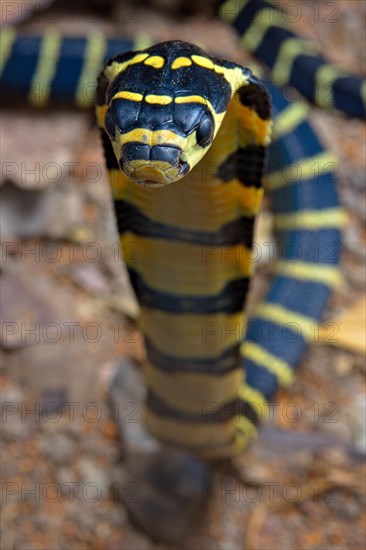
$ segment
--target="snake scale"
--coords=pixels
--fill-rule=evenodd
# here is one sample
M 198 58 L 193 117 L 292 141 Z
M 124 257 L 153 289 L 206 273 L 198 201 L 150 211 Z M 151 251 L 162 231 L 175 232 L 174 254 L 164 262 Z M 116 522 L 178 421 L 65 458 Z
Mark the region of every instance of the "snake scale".
M 152 433 L 159 439 L 190 450 L 205 458 L 228 458 L 239 452 L 255 435 L 260 418 L 278 389 L 292 384 L 296 368 L 310 340 L 312 326 L 320 320 L 332 288 L 339 282 L 340 230 L 345 218 L 335 190 L 335 160 L 322 146 L 307 119 L 308 109 L 302 101 L 290 102 L 280 86 L 266 86 L 247 69 L 212 56 L 196 46 L 178 40 L 141 47 L 141 40 L 107 39 L 98 31 L 81 38 L 64 37 L 52 29 L 43 36 L 21 36 L 10 26 L 2 31 L 0 65 L 0 89 L 6 98 L 27 100 L 36 107 L 67 101 L 85 109 L 95 101 L 123 252 L 133 286 L 141 306 L 141 326 L 147 350 L 146 378 L 148 389 L 145 420 Z M 312 45 L 292 33 L 276 5 L 260 0 L 229 0 L 220 4 L 219 16 L 236 28 L 244 48 L 265 64 L 274 82 L 296 87 L 311 103 L 340 110 L 351 116 L 364 117 L 365 84 L 361 78 L 349 75 L 327 62 Z M 253 236 L 255 219 L 264 189 L 271 199 L 279 245 L 270 288 L 250 319 L 243 312 L 255 255 Z

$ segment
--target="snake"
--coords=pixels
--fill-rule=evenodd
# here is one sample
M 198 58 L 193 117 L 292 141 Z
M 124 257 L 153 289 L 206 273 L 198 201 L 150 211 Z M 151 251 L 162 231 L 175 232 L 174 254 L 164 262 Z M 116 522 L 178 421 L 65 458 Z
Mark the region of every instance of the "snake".
M 85 37 L 65 37 L 52 28 L 41 36 L 21 35 L 12 27 L 5 27 L 1 32 L 0 89 L 6 100 L 25 100 L 37 108 L 52 104 L 70 103 L 85 109 L 96 103 L 96 118 L 100 131 L 124 260 L 141 309 L 140 322 L 147 354 L 144 370 L 147 388 L 145 421 L 150 431 L 158 439 L 207 459 L 231 458 L 241 452 L 256 435 L 259 423 L 278 390 L 291 386 L 299 364 L 321 318 L 332 290 L 340 283 L 341 228 L 346 218 L 336 192 L 337 161 L 322 145 L 308 119 L 309 107 L 302 101 L 290 101 L 287 86 L 294 86 L 307 100 L 322 108 L 334 108 L 352 117 L 365 116 L 365 80 L 328 63 L 313 44 L 293 34 L 276 4 L 262 0 L 229 0 L 220 4 L 218 15 L 237 31 L 242 46 L 264 63 L 267 72 L 257 76 L 248 68 L 212 55 L 196 45 L 176 40 L 151 45 L 140 39 L 108 38 L 96 30 Z M 271 202 L 278 249 L 268 290 L 249 318 L 244 309 L 259 246 L 254 241 L 255 222 L 264 191 Z M 270 86 L 270 78 L 280 85 Z

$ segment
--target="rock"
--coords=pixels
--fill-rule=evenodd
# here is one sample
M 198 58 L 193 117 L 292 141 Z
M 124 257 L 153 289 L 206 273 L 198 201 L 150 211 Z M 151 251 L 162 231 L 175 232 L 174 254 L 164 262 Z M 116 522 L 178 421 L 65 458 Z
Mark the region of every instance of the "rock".
M 52 0 L 28 0 L 27 2 L 26 9 L 23 9 L 23 5 L 18 2 L 18 4 L 8 0 L 4 0 L 2 4 L 2 9 L 0 13 L 0 19 L 2 25 L 14 25 L 18 23 L 20 24 L 24 23 L 24 20 L 30 18 L 33 12 L 39 15 L 40 10 L 47 8 L 48 4 L 52 3 Z
M 293 453 L 305 450 L 314 452 L 319 450 L 338 445 L 347 447 L 351 451 L 353 450 L 349 443 L 349 438 L 344 438 L 340 429 L 338 432 L 339 423 L 323 423 L 322 426 L 329 427 L 329 433 L 312 432 L 310 431 L 299 433 L 274 428 L 267 425 L 263 425 L 260 432 L 257 445 L 264 450 L 269 457 L 269 453 L 274 456 L 282 455 L 285 453 Z
M 110 485 L 110 481 L 107 472 L 97 465 L 92 459 L 86 458 L 81 458 L 76 464 L 79 471 L 82 482 L 86 485 L 94 486 L 95 494 L 98 498 L 106 498 Z M 94 496 L 89 497 L 94 499 Z M 92 492 L 92 489 L 89 490 Z
M 51 305 L 49 300 L 47 300 L 35 290 L 23 276 L 4 270 L 1 274 L 0 294 L 1 298 L 0 322 L 2 327 L 1 336 L 1 345 L 6 349 L 14 349 L 30 345 L 34 340 L 38 338 L 42 328 L 57 317 L 55 308 Z M 35 332 L 31 334 L 31 328 L 35 328 Z
M 54 405 L 55 411 L 61 410 L 66 402 L 68 401 L 67 394 L 64 389 L 58 388 L 60 389 L 51 389 L 45 388 L 41 394 L 41 402 L 40 404 L 42 409 L 46 408 L 46 409 L 50 408 Z
M 64 181 L 46 190 L 38 190 L 23 189 L 8 181 L 0 190 L 0 213 L 2 238 L 9 241 L 13 239 L 43 237 L 60 238 L 69 236 L 73 229 L 79 225 L 82 218 L 82 195 L 79 188 Z
M 72 456 L 75 450 L 75 444 L 73 440 L 65 434 L 56 432 L 57 433 L 48 433 L 47 436 L 40 439 L 40 448 L 43 454 L 49 459 L 58 464 L 64 464 L 70 462 Z
M 41 530 L 49 528 L 50 524 L 50 521 L 47 515 L 45 514 L 40 513 L 36 515 L 35 516 L 33 520 L 34 524 L 37 528 Z
M 270 211 L 262 209 L 260 212 L 256 221 L 255 227 L 254 244 L 255 242 L 254 255 L 256 267 L 275 260 L 278 255 L 278 246 L 273 234 L 273 215 Z
M 114 378 L 111 382 L 108 399 L 111 410 L 111 417 L 118 424 L 121 438 L 128 452 L 140 452 L 147 453 L 157 451 L 160 446 L 155 439 L 150 436 L 145 427 L 142 416 L 142 411 L 145 398 L 146 390 L 141 372 L 134 366 L 128 358 L 124 358 L 119 364 Z
M 60 466 L 56 471 L 55 476 L 56 480 L 60 487 L 64 490 L 63 492 L 71 499 L 75 497 L 75 489 L 76 491 L 78 486 L 77 484 L 78 482 L 75 473 L 71 468 L 64 466 Z M 71 485 L 74 484 L 76 485 Z
M 32 393 L 34 401 L 41 410 L 41 418 L 47 422 L 54 422 L 53 418 L 56 414 L 60 416 L 62 412 L 61 407 L 52 405 L 46 407 L 41 404 L 42 396 L 51 391 L 66 395 L 69 405 L 65 405 L 71 416 L 71 421 L 77 423 L 78 419 L 86 418 L 92 421 L 91 416 L 99 415 L 99 406 L 97 401 L 100 396 L 100 392 L 96 383 L 99 369 L 99 358 L 95 353 L 95 344 L 87 342 L 76 333 L 74 341 L 62 340 L 55 342 L 38 343 L 18 351 L 19 355 L 17 365 L 14 369 L 14 377 Z
M 210 482 L 211 477 L 209 468 L 192 455 L 186 452 L 163 447 L 160 451 L 153 453 L 132 453 L 127 456 L 126 469 L 129 473 L 128 482 L 124 484 L 123 501 L 134 523 L 152 538 L 175 547 L 187 537 L 199 529 L 206 518 L 208 498 L 203 498 L 204 491 Z
M 349 375 L 352 371 L 354 362 L 354 358 L 348 353 L 342 352 L 340 351 L 336 356 L 334 362 L 334 367 L 336 374 L 340 377 L 345 377 Z
M 131 528 L 126 531 L 123 541 L 125 549 L 142 550 L 149 550 L 153 548 L 152 542 L 147 536 Z
M 15 441 L 19 439 L 25 439 L 34 427 L 35 417 L 29 418 L 24 414 L 27 409 L 27 405 L 24 393 L 21 388 L 6 376 L 2 376 L 0 396 L 1 412 L 1 434 L 4 439 L 8 441 Z
M 25 439 L 29 436 L 31 429 L 32 431 L 33 426 L 30 422 L 26 421 L 22 418 L 20 413 L 13 413 L 13 408 L 10 409 L 8 403 L 3 403 L 2 406 L 2 427 L 1 425 L 2 437 L 3 439 L 9 441 L 13 441 Z
M 20 387 L 7 377 L 3 376 L 1 381 L 0 404 L 9 403 L 19 407 L 24 400 L 24 393 Z
M 351 432 L 353 441 L 356 447 L 361 453 L 366 454 L 366 425 L 365 421 L 366 415 L 366 408 L 365 397 L 363 393 L 355 395 L 350 405 L 345 409 L 344 414 L 346 420 L 349 425 Z
M 81 166 L 76 156 L 88 129 L 88 118 L 82 113 L 53 112 L 45 111 L 29 112 L 16 110 L 2 113 L 2 123 L 0 129 L 0 135 L 2 147 L 2 160 L 3 164 L 2 177 L 3 181 L 10 181 L 20 188 L 31 190 L 40 190 L 52 187 L 66 181 L 75 184 L 75 170 Z M 88 168 L 94 168 L 90 166 L 83 169 L 84 174 L 88 174 Z M 59 218 L 59 210 L 54 210 L 53 215 L 57 212 Z
M 78 284 L 83 288 L 96 294 L 102 294 L 106 292 L 109 287 L 109 283 L 105 275 L 102 271 L 97 265 L 88 263 L 84 264 L 78 264 L 76 263 L 71 265 L 71 275 L 74 280 Z
M 145 388 L 141 373 L 125 357 L 119 365 L 109 391 L 109 401 L 113 417 L 118 423 L 123 443 L 124 457 L 124 467 L 113 474 L 113 495 L 123 501 L 133 520 L 145 533 L 157 540 L 176 545 L 189 533 L 196 530 L 205 514 L 206 504 L 202 498 L 204 486 L 209 482 L 210 474 L 208 467 L 189 453 L 162 445 L 148 433 L 144 426 L 141 413 L 145 395 Z M 131 414 L 126 415 L 130 410 Z

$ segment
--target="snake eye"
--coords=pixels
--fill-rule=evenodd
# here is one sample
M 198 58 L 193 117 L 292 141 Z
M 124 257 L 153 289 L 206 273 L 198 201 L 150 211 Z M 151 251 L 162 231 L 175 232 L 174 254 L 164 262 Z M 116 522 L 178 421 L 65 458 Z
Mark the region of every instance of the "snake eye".
M 105 115 L 104 121 L 104 125 L 105 129 L 111 140 L 115 140 L 115 133 L 116 127 L 109 112 L 107 111 Z
M 204 115 L 201 121 L 196 132 L 197 145 L 204 147 L 209 144 L 213 134 L 214 127 L 212 119 L 208 115 Z

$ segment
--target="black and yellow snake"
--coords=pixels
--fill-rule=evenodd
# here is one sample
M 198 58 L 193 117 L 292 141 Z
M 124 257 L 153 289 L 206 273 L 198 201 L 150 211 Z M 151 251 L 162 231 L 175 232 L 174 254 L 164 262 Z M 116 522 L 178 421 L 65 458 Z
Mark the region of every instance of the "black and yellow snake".
M 181 446 L 205 457 L 229 457 L 240 451 L 254 435 L 260 416 L 279 387 L 290 386 L 297 366 L 311 337 L 311 327 L 320 320 L 330 293 L 339 280 L 340 228 L 345 218 L 336 196 L 333 157 L 325 151 L 308 122 L 305 103 L 289 101 L 278 86 L 266 88 L 250 71 L 240 65 L 213 57 L 197 47 L 177 40 L 140 48 L 131 40 L 107 39 L 98 31 L 81 38 L 65 38 L 52 29 L 43 36 L 19 36 L 11 26 L 2 31 L 0 66 L 0 89 L 7 99 L 26 98 L 37 107 L 56 102 L 72 102 L 81 107 L 90 107 L 95 98 L 122 246 L 132 282 L 141 306 L 141 326 L 147 350 L 146 378 L 148 389 L 146 422 L 153 434 L 162 440 Z M 320 106 L 334 107 L 352 116 L 364 116 L 365 82 L 327 63 L 311 45 L 295 36 L 288 28 L 280 14 L 270 3 L 259 0 L 228 1 L 221 4 L 220 15 L 238 31 L 243 47 L 263 60 L 277 84 L 295 86 L 306 98 Z M 271 287 L 249 321 L 242 312 L 253 265 L 253 230 L 263 191 L 262 182 L 273 203 L 275 227 L 280 244 Z M 266 151 L 271 139 L 270 98 L 272 103 L 273 131 L 269 154 L 269 170 L 264 177 Z M 318 93 L 326 85 L 326 93 Z

